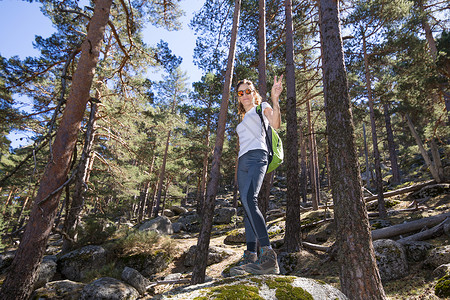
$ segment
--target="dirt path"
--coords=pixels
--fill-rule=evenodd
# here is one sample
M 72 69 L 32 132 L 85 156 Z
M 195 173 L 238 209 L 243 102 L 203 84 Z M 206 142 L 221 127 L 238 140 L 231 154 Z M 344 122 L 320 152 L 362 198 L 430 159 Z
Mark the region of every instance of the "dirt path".
M 206 271 L 206 275 L 215 279 L 222 277 L 222 271 L 227 267 L 234 262 L 238 261 L 242 255 L 246 245 L 227 245 L 223 242 L 226 236 L 218 236 L 220 237 L 211 238 L 210 242 L 210 246 L 220 247 L 231 251 L 233 254 L 225 259 L 221 262 L 208 266 Z M 177 255 L 167 269 L 162 272 L 157 274 L 157 277 L 160 278 L 164 277 L 170 274 L 181 273 L 184 277 L 191 273 L 193 268 L 184 266 L 184 253 L 192 246 L 197 245 L 197 236 L 192 238 L 184 239 L 175 239 L 175 246 L 178 248 Z

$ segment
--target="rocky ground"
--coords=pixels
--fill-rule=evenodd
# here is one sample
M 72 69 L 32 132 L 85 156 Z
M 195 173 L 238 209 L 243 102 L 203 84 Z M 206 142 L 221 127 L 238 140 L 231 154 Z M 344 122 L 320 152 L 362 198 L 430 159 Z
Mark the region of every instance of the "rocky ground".
M 47 297 L 38 299 L 74 299 L 74 293 L 79 293 L 87 288 L 94 293 L 100 289 L 94 283 L 111 287 L 119 285 L 134 295 L 132 299 L 155 299 L 184 286 L 189 286 L 188 282 L 193 268 L 191 247 L 197 244 L 199 220 L 192 209 L 174 207 L 165 213 L 168 217 L 159 217 L 162 222 L 152 223 L 156 219 L 137 224 L 130 223 L 126 220 L 120 223 L 132 232 L 139 232 L 153 226 L 170 230 L 166 238 L 160 233 L 152 232 L 154 241 L 149 245 L 157 245 L 156 249 L 150 249 L 147 244 L 131 244 L 135 247 L 140 247 L 145 259 L 114 239 L 80 248 L 78 254 L 59 255 L 61 242 L 61 237 L 57 234 L 52 235 L 47 252 L 49 259 L 41 273 L 48 273 L 45 287 L 40 289 L 40 295 L 46 295 L 57 290 L 50 285 L 59 281 L 69 289 L 61 293 L 69 296 Z M 268 216 L 268 230 L 272 244 L 279 257 L 282 275 L 302 277 L 324 282 L 338 289 L 340 288 L 338 265 L 325 251 L 313 250 L 305 245 L 299 253 L 287 254 L 283 252 L 285 192 L 284 187 L 276 187 L 272 190 Z M 450 224 L 438 235 L 426 240 L 426 247 L 444 249 L 432 267 L 425 259 L 403 261 L 405 270 L 396 275 L 398 279 L 384 280 L 383 285 L 388 299 L 440 299 L 435 294 L 435 287 L 440 277 L 450 273 Z M 217 282 L 227 277 L 227 270 L 239 260 L 245 248 L 243 237 L 242 212 L 238 209 L 238 213 L 229 205 L 232 195 L 223 195 L 217 200 L 216 212 L 222 210 L 223 215 L 216 215 L 210 242 L 210 250 L 217 254 L 209 264 L 206 271 L 208 280 Z M 445 184 L 440 187 L 403 194 L 387 198 L 388 218 L 382 220 L 377 217 L 377 204 L 371 201 L 367 206 L 369 213 L 369 220 L 373 230 L 425 218 L 450 212 L 450 184 Z M 322 208 L 316 211 L 304 207 L 301 214 L 302 234 L 302 241 L 325 248 L 334 245 L 336 233 L 332 210 Z M 4 278 L 7 268 L 6 263 L 11 261 L 13 251 L 0 255 L 0 283 Z M 127 267 L 132 281 L 140 277 L 143 281 L 135 285 L 124 279 L 124 271 Z M 98 242 L 99 235 L 103 230 L 94 232 L 94 242 Z M 78 256 L 80 259 L 67 260 L 68 255 Z M 437 272 L 437 266 L 445 265 L 444 271 Z M 380 269 L 383 278 L 390 271 Z M 174 256 L 168 265 L 167 254 Z M 142 289 L 150 284 L 155 286 L 149 290 Z M 180 279 L 185 280 L 181 285 L 173 282 Z M 123 253 L 112 260 L 111 254 Z M 118 296 L 112 287 L 108 293 Z M 331 197 L 323 193 L 322 201 Z M 172 283 L 162 283 L 169 277 Z M 398 240 L 399 236 L 388 237 L 393 240 Z M 391 269 L 397 268 L 391 261 Z M 152 264 L 148 263 L 147 258 L 151 258 Z M 120 280 L 132 285 L 127 285 Z
M 408 275 L 403 278 L 382 283 L 389 299 L 442 299 L 435 295 L 434 287 L 437 281 L 432 269 L 428 269 L 423 266 L 423 262 L 409 264 Z M 288 274 L 320 280 L 340 289 L 337 261 L 332 260 L 326 253 L 305 248 L 296 255 L 297 261 L 295 268 Z M 392 225 L 398 224 L 410 220 L 439 214 L 450 211 L 450 195 L 445 193 L 433 197 L 419 206 L 418 210 L 395 213 L 409 207 L 412 202 L 411 197 L 400 195 L 388 199 L 390 214 L 386 222 Z M 228 245 L 224 243 L 226 233 L 212 237 L 211 246 L 223 247 L 234 253 L 219 263 L 208 266 L 206 275 L 214 279 L 223 278 L 223 270 L 238 261 L 244 250 L 244 245 Z M 333 222 L 325 222 L 320 225 L 309 227 L 302 232 L 303 240 L 326 246 L 331 246 L 336 238 Z M 156 276 L 162 278 L 171 273 L 189 274 L 193 269 L 183 265 L 185 250 L 197 243 L 196 235 L 186 238 L 175 238 L 179 249 L 178 255 L 168 268 Z M 440 246 L 449 245 L 450 236 L 445 234 L 427 241 L 434 246 Z M 325 211 L 320 210 L 316 212 L 302 212 L 302 220 L 308 219 L 315 220 L 323 218 Z M 160 285 L 155 288 L 155 294 L 160 294 L 170 290 L 178 285 Z M 279 245 L 283 237 L 283 232 L 272 235 L 271 240 L 274 245 Z M 269 222 L 269 227 L 277 225 L 283 227 L 283 218 Z M 371 218 L 371 223 L 378 223 L 378 218 Z M 149 296 L 141 299 L 150 299 L 154 296 Z

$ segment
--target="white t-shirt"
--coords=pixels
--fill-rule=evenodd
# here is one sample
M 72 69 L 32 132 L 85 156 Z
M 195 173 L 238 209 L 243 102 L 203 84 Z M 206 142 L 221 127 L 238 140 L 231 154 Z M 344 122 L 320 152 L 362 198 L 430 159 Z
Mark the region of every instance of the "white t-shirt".
M 256 105 L 246 113 L 241 123 L 239 123 L 236 129 L 239 139 L 240 148 L 239 153 L 239 157 L 251 150 L 262 149 L 268 151 L 265 138 L 265 131 L 262 126 L 260 118 L 256 111 Z M 268 107 L 272 107 L 266 102 L 262 102 L 261 105 L 262 109 L 262 113 L 266 128 L 269 121 L 264 114 L 264 110 Z

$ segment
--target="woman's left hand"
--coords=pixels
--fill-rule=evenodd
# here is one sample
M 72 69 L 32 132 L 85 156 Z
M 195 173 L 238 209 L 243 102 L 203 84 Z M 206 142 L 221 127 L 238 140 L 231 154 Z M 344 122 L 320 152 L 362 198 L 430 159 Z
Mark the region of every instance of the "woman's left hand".
M 277 80 L 277 76 L 274 77 L 274 81 L 271 92 L 272 101 L 278 101 L 283 89 L 282 83 L 283 75 L 281 75 L 279 79 L 280 80 Z

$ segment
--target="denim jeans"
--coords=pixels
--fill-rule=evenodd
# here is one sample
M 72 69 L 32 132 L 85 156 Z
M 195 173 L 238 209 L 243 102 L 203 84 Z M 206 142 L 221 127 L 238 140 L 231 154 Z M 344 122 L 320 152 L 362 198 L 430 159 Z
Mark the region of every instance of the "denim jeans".
M 261 212 L 258 207 L 258 195 L 263 182 L 264 177 L 266 173 L 268 162 L 268 155 L 267 151 L 260 149 L 248 151 L 239 158 L 237 176 L 241 201 L 245 211 L 244 221 L 247 246 L 249 251 L 256 252 L 256 242 L 259 241 L 261 247 L 270 245 L 266 224 Z

